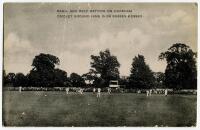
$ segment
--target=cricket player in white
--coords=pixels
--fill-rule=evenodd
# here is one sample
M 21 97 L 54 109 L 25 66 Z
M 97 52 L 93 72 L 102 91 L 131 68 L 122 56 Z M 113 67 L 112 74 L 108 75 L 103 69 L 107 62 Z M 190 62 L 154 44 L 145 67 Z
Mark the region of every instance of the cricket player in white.
M 99 87 L 97 90 L 97 98 L 100 98 L 101 89 Z
M 149 95 L 150 97 L 152 93 L 152 89 L 150 89 L 149 91 Z
M 146 90 L 146 96 L 149 96 L 149 90 Z
M 21 93 L 22 87 L 20 85 L 19 90 L 20 94 Z
M 111 94 L 111 88 L 108 88 L 108 94 Z
M 93 94 L 95 94 L 96 90 L 97 89 L 93 88 Z
M 83 91 L 82 87 L 79 91 L 79 92 L 82 96 L 83 93 Z
M 69 88 L 66 88 L 66 94 L 69 94 Z
M 165 88 L 165 96 L 167 96 L 168 92 L 167 88 L 166 90 Z

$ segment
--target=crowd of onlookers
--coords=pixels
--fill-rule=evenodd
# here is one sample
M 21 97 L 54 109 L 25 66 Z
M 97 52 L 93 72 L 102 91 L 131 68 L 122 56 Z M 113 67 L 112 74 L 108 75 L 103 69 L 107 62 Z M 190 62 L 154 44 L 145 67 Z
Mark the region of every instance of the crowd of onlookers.
M 166 89 L 162 88 L 164 89 L 154 88 L 156 89 L 134 89 L 116 88 L 105 87 L 103 88 L 96 88 L 88 87 L 90 88 L 73 87 L 4 87 L 4 90 L 13 91 L 65 91 L 69 93 L 70 92 L 76 92 L 80 93 L 87 92 L 98 92 L 98 91 L 102 92 L 106 92 L 110 94 L 111 93 L 136 93 L 140 94 L 143 93 L 148 95 L 148 96 L 152 94 L 185 94 L 197 94 L 197 90 L 193 89 L 184 89 L 180 90 Z

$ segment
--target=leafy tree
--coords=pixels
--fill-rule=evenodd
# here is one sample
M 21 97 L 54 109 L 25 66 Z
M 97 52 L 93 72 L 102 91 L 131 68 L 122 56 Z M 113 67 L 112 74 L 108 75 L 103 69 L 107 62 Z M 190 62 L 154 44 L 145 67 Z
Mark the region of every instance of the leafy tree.
M 162 52 L 159 57 L 159 59 L 168 61 L 167 62 L 167 65 L 165 71 L 165 83 L 168 87 L 176 89 L 188 88 L 197 88 L 197 72 L 196 63 L 197 53 L 192 51 L 192 49 L 190 49 L 190 47 L 185 44 L 181 43 L 175 43 L 177 44 L 173 44 L 166 52 Z
M 15 73 L 8 73 L 5 78 L 5 82 L 10 85 L 13 85 L 15 80 Z
M 40 86 L 45 86 L 45 83 L 44 85 L 43 80 L 41 74 L 39 73 L 40 72 L 32 69 L 28 75 L 27 75 L 29 82 L 28 81 L 29 86 L 39 87 Z
M 33 68 L 28 75 L 29 81 L 29 85 L 32 86 L 52 87 L 58 86 L 62 87 L 63 86 L 69 86 L 70 84 L 68 79 L 67 78 L 67 73 L 64 71 L 59 69 L 55 69 L 55 66 L 58 65 L 59 65 L 60 61 L 58 57 L 48 54 L 44 54 L 42 53 L 36 56 L 35 57 L 32 64 Z
M 46 70 L 53 70 L 55 67 L 55 65 L 59 65 L 60 61 L 59 58 L 50 54 L 46 54 L 42 53 L 36 56 L 35 57 L 33 60 L 32 67 L 33 65 L 33 70 L 41 71 Z
M 129 88 L 129 79 L 127 78 L 120 78 L 119 81 L 120 87 L 123 88 Z
M 91 70 L 87 73 L 82 75 L 82 76 L 86 83 L 88 82 L 88 86 L 91 87 L 95 87 L 99 86 L 97 85 L 100 79 L 100 75 L 95 71 L 93 69 L 89 69 Z
M 67 76 L 67 72 L 64 71 L 59 69 L 55 69 L 54 85 L 54 86 L 67 87 L 72 86 L 70 82 L 70 81 Z
M 29 82 L 30 86 L 45 87 L 53 87 L 54 83 L 54 77 L 55 75 L 54 70 L 51 70 L 45 69 L 38 71 L 40 70 L 33 70 L 33 68 L 30 72 L 29 77 Z
M 154 73 L 155 83 L 155 87 L 158 88 L 164 88 L 165 87 L 164 83 L 165 79 L 165 74 L 162 72 L 156 72 Z
M 96 77 L 93 83 L 94 86 L 100 88 L 104 88 L 106 83 L 106 82 L 103 78 L 99 77 Z
M 103 84 L 101 85 L 105 87 L 109 85 L 109 81 L 111 80 L 115 80 L 119 79 L 119 72 L 118 67 L 119 69 L 120 65 L 118 61 L 116 56 L 111 55 L 110 51 L 107 49 L 104 51 L 100 51 L 99 56 L 97 56 L 91 55 L 91 59 L 92 59 L 91 65 L 92 69 L 91 70 L 95 73 L 100 75 L 100 77 L 93 82 L 99 82 Z
M 82 75 L 82 76 L 86 83 L 87 81 L 89 85 L 90 83 L 90 85 L 93 84 L 94 78 L 94 74 L 93 76 L 91 72 L 89 72 Z
M 79 75 L 76 73 L 71 73 L 70 78 L 71 83 L 73 87 L 84 87 L 86 85 L 85 82 L 84 78 L 83 78 Z
M 28 80 L 26 76 L 22 73 L 17 73 L 15 76 L 14 84 L 13 84 L 15 87 L 22 86 L 24 87 L 27 86 Z
M 149 67 L 145 62 L 144 56 L 140 55 L 139 55 L 134 58 L 133 59 L 132 67 L 131 69 L 131 73 L 129 79 L 129 87 L 133 88 L 146 89 L 152 88 L 154 84 L 154 78 L 153 73 Z

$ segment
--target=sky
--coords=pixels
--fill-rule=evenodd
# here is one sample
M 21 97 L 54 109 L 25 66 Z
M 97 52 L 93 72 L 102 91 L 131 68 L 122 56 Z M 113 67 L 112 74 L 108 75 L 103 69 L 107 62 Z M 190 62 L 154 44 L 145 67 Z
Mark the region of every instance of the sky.
M 175 3 L 171 4 L 167 3 L 157 4 L 153 3 L 149 4 L 136 3 L 128 4 L 123 3 L 113 4 L 104 3 L 94 4 L 86 4 L 49 3 L 31 3 L 27 4 L 21 3 L 8 3 L 4 5 L 4 68 L 7 73 L 12 72 L 16 73 L 20 72 L 27 74 L 32 68 L 31 63 L 32 65 L 33 58 L 41 53 L 47 53 L 57 56 L 60 60 L 60 65 L 55 67 L 65 70 L 69 74 L 73 72 L 80 74 L 86 73 L 90 70 L 91 55 L 98 55 L 99 52 L 109 48 L 111 54 L 116 56 L 121 65 L 119 69 L 121 76 L 128 76 L 130 73 L 131 65 L 133 58 L 139 54 L 144 55 L 146 62 L 154 72 L 164 72 L 166 65 L 166 61 L 157 60 L 160 53 L 166 51 L 173 43 L 184 43 L 190 46 L 193 51 L 197 51 L 197 5 L 193 3 Z M 70 19 L 57 17 L 57 9 L 63 9 L 68 10 L 73 9 L 86 9 L 107 10 L 107 9 L 118 10 L 127 9 L 132 10 L 132 14 L 141 14 L 143 18 L 76 18 Z

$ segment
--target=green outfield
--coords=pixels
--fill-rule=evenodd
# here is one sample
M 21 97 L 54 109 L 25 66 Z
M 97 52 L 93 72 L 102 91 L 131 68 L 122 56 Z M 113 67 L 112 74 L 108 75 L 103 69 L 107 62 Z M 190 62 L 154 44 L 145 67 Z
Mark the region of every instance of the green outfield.
M 114 93 L 110 95 L 106 93 L 102 93 L 101 98 L 96 98 L 96 95 L 89 93 L 85 93 L 81 95 L 77 93 L 70 93 L 68 96 L 63 90 L 62 92 L 56 91 L 45 91 L 47 92 L 39 91 L 23 91 L 21 94 L 17 91 L 4 91 L 3 96 L 3 122 L 5 126 L 159 126 L 196 126 L 196 113 L 197 99 L 196 95 L 169 95 L 166 97 L 162 95 L 153 95 L 147 98 L 145 94 L 125 93 Z

